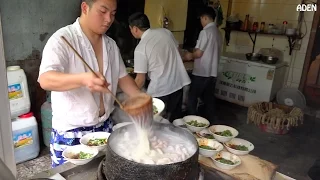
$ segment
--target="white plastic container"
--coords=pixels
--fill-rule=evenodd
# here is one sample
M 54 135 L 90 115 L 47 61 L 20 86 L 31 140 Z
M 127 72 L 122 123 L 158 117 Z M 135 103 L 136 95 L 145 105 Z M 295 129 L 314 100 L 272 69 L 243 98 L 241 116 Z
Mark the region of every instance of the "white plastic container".
M 24 70 L 19 67 L 21 66 L 11 66 L 7 67 L 8 90 L 8 95 L 10 103 L 11 117 L 12 118 L 14 118 L 27 113 L 30 111 L 30 106 L 31 106 L 26 76 Z
M 40 150 L 39 138 L 37 121 L 36 120 L 31 111 L 30 113 L 20 116 L 12 121 L 12 129 L 14 146 L 15 154 L 15 159 L 17 164 L 23 162 L 36 158 L 39 154 Z

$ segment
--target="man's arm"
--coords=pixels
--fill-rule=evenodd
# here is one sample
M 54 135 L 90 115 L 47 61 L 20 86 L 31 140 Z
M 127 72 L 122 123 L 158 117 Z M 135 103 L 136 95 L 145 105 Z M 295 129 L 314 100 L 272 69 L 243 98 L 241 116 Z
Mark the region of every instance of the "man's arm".
M 61 39 L 55 37 L 51 37 L 48 41 L 44 48 L 39 72 L 39 76 L 38 81 L 40 85 L 44 90 L 55 91 L 67 91 L 78 88 L 83 86 L 87 86 L 90 90 L 94 91 L 107 92 L 106 86 L 108 86 L 103 76 L 99 73 L 97 73 L 98 77 L 91 73 L 69 74 L 65 70 L 69 66 L 68 61 L 68 54 L 67 50 L 68 48 Z
M 86 73 L 74 74 L 69 74 L 53 71 L 49 71 L 40 75 L 38 80 L 40 85 L 42 89 L 50 91 L 67 91 L 85 86 L 88 87 L 91 91 L 108 93 L 109 92 L 107 88 L 109 85 L 105 80 L 105 79 L 101 73 L 97 72 L 96 71 L 96 75 L 90 72 Z
M 146 78 L 146 74 L 144 73 L 137 73 L 135 80 L 135 81 L 137 85 L 139 89 L 140 87 L 140 89 L 144 86 Z
M 208 39 L 206 34 L 205 31 L 202 30 L 199 35 L 199 38 L 198 38 L 196 46 L 193 52 L 191 54 L 190 52 L 185 54 L 184 58 L 182 59 L 187 60 L 194 60 L 202 57 L 205 49 L 207 45 Z
M 135 81 L 137 85 L 140 89 L 144 86 L 146 78 L 146 74 L 148 71 L 148 62 L 146 57 L 145 54 L 137 51 L 135 51 L 134 56 L 134 71 L 137 75 L 136 76 Z
M 122 91 L 126 94 L 131 97 L 139 93 L 141 93 L 141 92 L 134 80 L 130 77 L 132 76 L 127 75 L 123 77 L 119 79 L 119 80 L 118 84 Z
M 131 97 L 141 92 L 139 88 L 137 86 L 135 82 L 131 76 L 127 74 L 126 68 L 124 64 L 123 60 L 120 54 L 119 50 L 118 49 L 119 65 L 119 76 L 118 85 L 124 93 Z
M 84 85 L 83 84 L 82 82 L 83 80 L 83 75 L 81 74 L 67 74 L 55 71 L 49 71 L 44 73 L 39 76 L 39 83 L 42 89 L 50 91 L 66 91 L 78 88 Z

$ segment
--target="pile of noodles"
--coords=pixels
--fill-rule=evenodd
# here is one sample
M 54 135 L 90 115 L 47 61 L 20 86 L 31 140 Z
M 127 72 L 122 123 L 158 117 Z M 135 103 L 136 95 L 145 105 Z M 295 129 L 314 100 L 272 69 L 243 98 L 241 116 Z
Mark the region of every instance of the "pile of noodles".
M 291 127 L 298 126 L 300 121 L 301 125 L 303 122 L 303 111 L 299 108 L 286 106 L 273 103 L 269 102 L 260 102 L 262 103 L 257 103 L 252 105 L 248 108 L 247 121 L 247 123 L 252 123 L 256 125 L 263 125 L 265 124 L 277 130 L 286 128 L 288 129 Z

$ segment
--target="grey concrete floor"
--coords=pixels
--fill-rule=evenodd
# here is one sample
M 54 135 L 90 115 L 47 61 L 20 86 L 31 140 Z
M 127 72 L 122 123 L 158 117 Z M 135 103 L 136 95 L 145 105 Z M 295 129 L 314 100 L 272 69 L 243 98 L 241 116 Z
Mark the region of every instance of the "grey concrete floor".
M 247 108 L 242 107 L 225 102 L 219 101 L 219 107 L 218 108 L 219 116 L 218 121 L 214 124 L 223 124 L 231 126 L 235 128 L 239 131 L 239 138 L 243 138 L 253 143 L 255 147 L 254 151 L 251 154 L 274 163 L 279 166 L 278 171 L 299 180 L 308 180 L 307 172 L 314 162 L 316 158 L 320 158 L 320 139 L 319 141 L 320 133 L 320 120 L 312 116 L 306 116 L 303 125 L 293 129 L 286 135 L 276 135 L 260 131 L 260 129 L 254 125 L 246 123 Z M 39 158 L 17 165 L 18 177 L 19 180 L 29 179 L 32 175 L 49 169 L 51 161 L 46 148 Z

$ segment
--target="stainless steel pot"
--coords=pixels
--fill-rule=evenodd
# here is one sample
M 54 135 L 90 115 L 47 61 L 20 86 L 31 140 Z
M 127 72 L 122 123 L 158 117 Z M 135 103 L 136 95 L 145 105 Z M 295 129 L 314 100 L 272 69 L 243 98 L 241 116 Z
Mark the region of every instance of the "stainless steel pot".
M 195 180 L 199 178 L 199 173 L 200 171 L 198 161 L 199 152 L 198 148 L 194 154 L 190 157 L 184 161 L 171 164 L 161 165 L 155 165 L 143 164 L 132 161 L 125 158 L 117 154 L 111 145 L 113 144 L 113 141 L 117 141 L 117 137 L 128 131 L 134 128 L 134 125 L 128 125 L 118 129 L 113 132 L 108 139 L 108 143 L 106 153 L 106 157 L 104 169 L 104 174 L 106 175 L 106 179 L 111 180 L 172 180 Z M 153 125 L 155 129 L 159 129 L 159 133 L 164 128 L 168 128 L 175 135 L 183 137 L 197 147 L 198 147 L 197 140 L 195 138 L 192 134 L 178 127 L 176 127 L 171 124 L 166 124 L 154 123 Z
M 269 64 L 276 64 L 278 62 L 279 58 L 271 56 L 262 56 L 262 62 Z
M 255 53 L 247 53 L 246 55 L 246 59 L 250 61 L 260 61 L 261 59 L 261 54 Z

